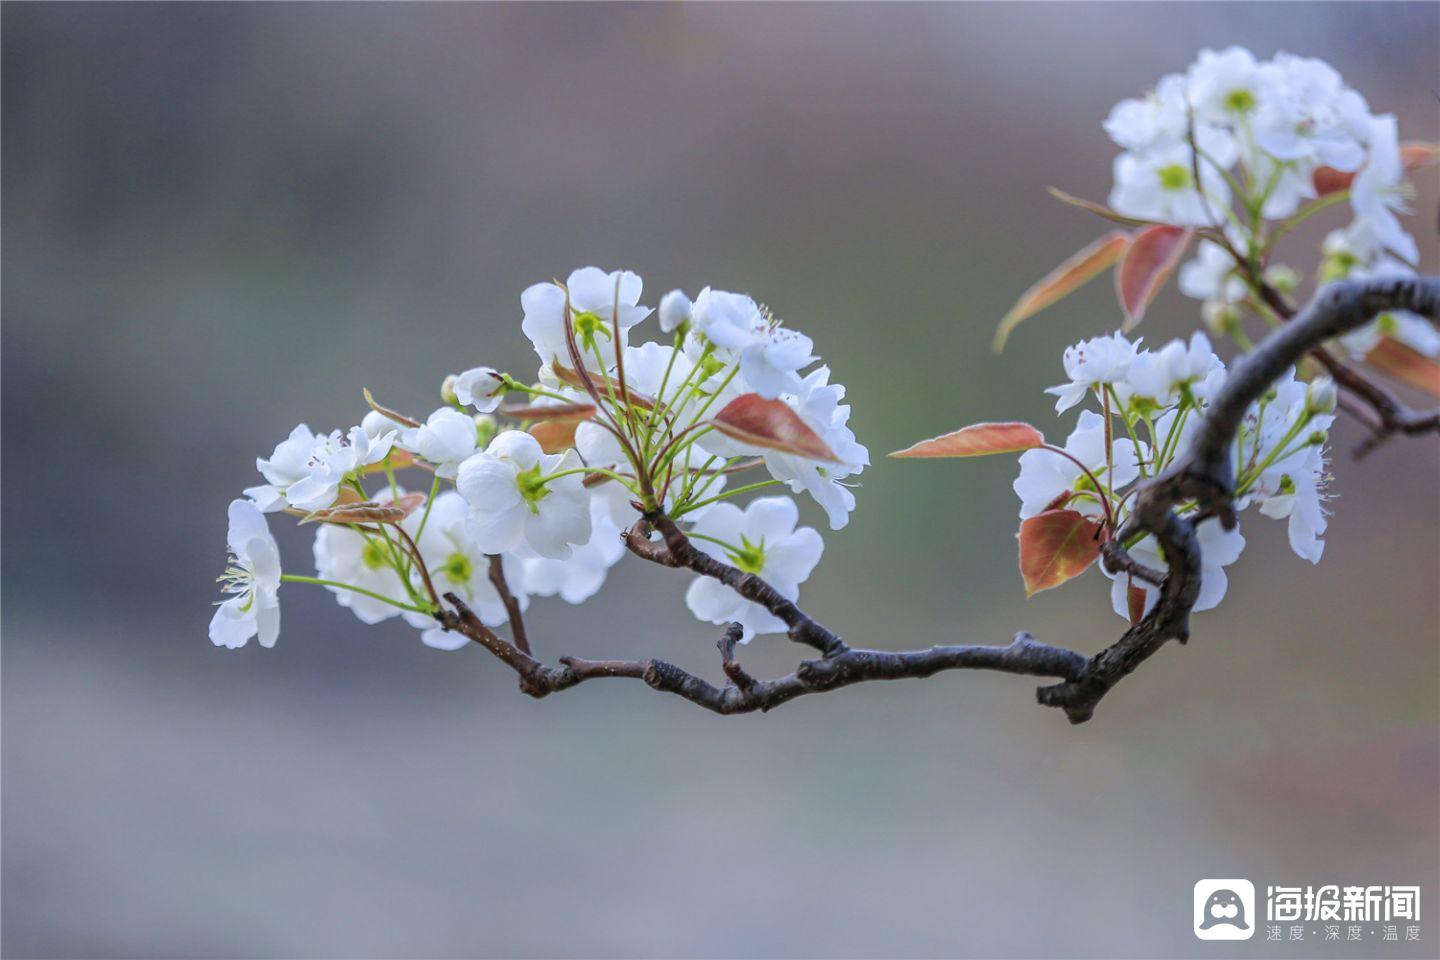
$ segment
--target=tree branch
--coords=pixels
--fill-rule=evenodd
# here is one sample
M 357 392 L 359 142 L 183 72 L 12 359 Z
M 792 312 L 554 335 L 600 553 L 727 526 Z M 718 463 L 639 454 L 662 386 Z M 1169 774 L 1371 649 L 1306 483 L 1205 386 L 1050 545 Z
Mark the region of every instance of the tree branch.
M 1059 679 L 1037 690 L 1039 703 L 1063 710 L 1072 723 L 1088 721 L 1101 699 L 1121 680 L 1173 638 L 1185 643 L 1190 634 L 1189 618 L 1200 591 L 1203 562 L 1195 527 L 1204 522 L 1220 522 L 1227 530 L 1235 526 L 1233 445 L 1246 410 L 1290 367 L 1325 343 L 1389 310 L 1406 310 L 1435 320 L 1440 313 L 1440 279 L 1391 279 L 1343 282 L 1323 289 L 1307 307 L 1237 361 L 1209 408 L 1189 450 L 1140 491 L 1127 523 L 1105 547 L 1106 566 L 1160 585 L 1160 596 L 1152 610 L 1112 645 L 1092 656 L 1044 644 L 1022 631 L 1006 646 L 952 645 L 902 652 L 852 648 L 763 580 L 720 561 L 695 547 L 670 517 L 661 512 L 649 513 L 622 535 L 629 550 L 644 560 L 713 578 L 782 619 L 792 640 L 821 652 L 821 657 L 802 661 L 790 675 L 763 681 L 750 676 L 734 657 L 741 627 L 731 623 L 718 643 L 727 683 L 720 687 L 663 660 L 589 660 L 562 656 L 558 668 L 541 663 L 529 653 L 518 611 L 500 573 L 495 583 L 511 614 L 514 643 L 497 636 L 453 592 L 444 596 L 453 608 L 435 614 L 441 625 L 473 639 L 517 673 L 521 690 L 537 699 L 602 677 L 636 679 L 722 715 L 766 711 L 798 697 L 870 681 L 929 677 L 941 671 L 971 669 Z M 1164 574 L 1141 565 L 1125 552 L 1123 542 L 1146 533 L 1156 537 L 1168 565 Z M 1192 501 L 1196 507 L 1187 519 L 1176 510 Z

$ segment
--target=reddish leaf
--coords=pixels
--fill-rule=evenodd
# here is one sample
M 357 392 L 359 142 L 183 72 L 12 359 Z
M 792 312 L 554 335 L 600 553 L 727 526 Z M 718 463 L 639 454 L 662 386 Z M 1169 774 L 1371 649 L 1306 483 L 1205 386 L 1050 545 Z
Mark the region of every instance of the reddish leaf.
M 549 454 L 560 453 L 574 446 L 576 429 L 580 421 L 574 420 L 556 420 L 538 423 L 530 427 L 528 432 L 538 441 L 544 453 Z
M 1028 596 L 1057 586 L 1080 574 L 1098 559 L 1102 542 L 1103 520 L 1091 518 L 1071 510 L 1051 510 L 1025 520 L 1021 524 L 1019 534 L 1020 568 Z
M 1319 166 L 1312 172 L 1312 184 L 1316 193 L 1317 197 L 1324 197 L 1348 189 L 1356 176 L 1354 172 L 1341 171 L 1335 168 L 1327 166 Z
M 1037 447 L 1044 443 L 1043 435 L 1035 427 L 1023 422 L 978 423 L 919 443 L 888 455 L 895 458 L 936 458 L 967 457 L 1017 452 Z
M 1397 381 L 1440 398 L 1440 364 L 1391 337 L 1385 335 L 1365 357 L 1366 363 Z
M 1440 144 L 1429 142 L 1407 142 L 1400 145 L 1401 162 L 1405 171 L 1410 172 L 1427 167 L 1440 161 Z M 1323 197 L 1336 192 L 1349 189 L 1357 173 L 1341 171 L 1329 166 L 1321 166 L 1316 168 L 1312 175 L 1312 180 L 1317 196 Z
M 838 457 L 820 437 L 811 430 L 789 406 L 777 399 L 766 399 L 755 393 L 746 393 L 731 401 L 714 417 L 713 422 L 719 431 L 732 439 L 759 447 L 797 454 L 814 460 L 838 462 Z
M 338 524 L 398 524 L 417 510 L 426 501 L 426 495 L 418 492 L 404 495 L 392 502 L 365 501 L 349 502 L 340 501 L 334 506 L 313 511 L 306 515 L 301 522 L 322 522 Z
M 569 404 L 537 405 L 502 408 L 501 412 L 507 416 L 517 420 L 554 421 L 564 421 L 577 422 L 590 419 L 596 414 L 596 408 L 593 404 L 573 403 Z
M 1141 320 L 1147 307 L 1155 298 L 1177 266 L 1193 236 L 1193 230 L 1169 225 L 1157 225 L 1145 229 L 1136 234 L 1115 273 L 1117 295 L 1126 317 L 1124 330 L 1133 329 Z
M 592 371 L 587 371 L 587 375 L 600 392 L 603 397 L 608 397 L 611 389 L 618 400 L 621 395 L 619 382 L 607 374 L 602 374 Z M 587 389 L 583 378 L 574 370 L 554 361 L 551 367 L 557 379 L 566 384 L 581 390 Z M 625 391 L 632 406 L 647 410 L 652 409 L 656 402 L 654 398 L 637 390 L 626 381 Z
M 1140 622 L 1144 614 L 1146 599 L 1146 592 L 1143 586 L 1137 586 L 1131 581 L 1127 583 L 1127 604 L 1130 622 L 1132 626 Z
M 1052 186 L 1047 189 L 1052 196 L 1069 205 L 1085 210 L 1110 221 L 1133 227 L 1142 227 L 1151 225 L 1155 221 L 1149 221 L 1121 214 L 1101 204 L 1074 196 Z
M 367 387 L 363 392 L 367 404 L 374 410 L 389 419 L 401 424 L 412 427 L 421 426 L 419 421 L 380 405 L 375 400 Z
M 1065 261 L 1026 291 L 1000 322 L 992 345 L 997 353 L 1002 350 L 1009 335 L 1020 322 L 1060 300 L 1114 264 L 1124 252 L 1129 242 L 1129 236 L 1122 231 L 1113 231 L 1094 241 Z

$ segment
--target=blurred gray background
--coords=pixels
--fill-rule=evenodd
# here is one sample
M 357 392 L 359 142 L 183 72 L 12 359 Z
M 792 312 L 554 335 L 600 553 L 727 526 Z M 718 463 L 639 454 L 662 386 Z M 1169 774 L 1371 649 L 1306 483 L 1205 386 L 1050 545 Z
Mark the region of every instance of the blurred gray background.
M 481 650 L 439 654 L 398 621 L 367 629 L 318 590 L 285 588 L 283 636 L 275 650 L 217 651 L 205 637 L 224 551 L 225 506 L 298 419 L 322 429 L 357 421 L 363 385 L 402 409 L 430 410 L 442 375 L 479 361 L 526 370 L 534 359 L 519 327 L 522 287 L 587 263 L 639 270 L 651 305 L 669 287 L 746 289 L 812 335 L 855 403 L 854 428 L 876 457 L 850 528 L 832 536 L 803 603 L 853 642 L 895 648 L 951 641 L 1003 642 L 1018 628 L 1090 651 L 1121 633 L 1099 574 L 1027 602 L 1014 564 L 1013 461 L 898 463 L 880 454 L 975 419 L 1028 418 L 1063 436 L 1041 388 L 1059 380 L 1061 347 L 1118 322 L 1107 280 L 1022 327 L 1000 359 L 987 348 L 995 322 L 1024 286 L 1104 227 L 1045 196 L 1047 184 L 1103 200 L 1114 152 L 1099 126 L 1112 103 L 1189 64 L 1199 46 L 1237 43 L 1325 57 L 1412 139 L 1440 139 L 1436 72 L 1440 6 L 1416 5 L 915 6 L 5 5 L 3 9 L 4 267 L 3 952 L 9 956 L 1434 956 L 1440 937 L 1440 666 L 1435 443 L 1397 442 L 1359 464 L 1345 454 L 1359 434 L 1340 428 L 1328 554 L 1315 568 L 1289 554 L 1282 525 L 1253 515 L 1227 602 L 1120 687 L 1081 728 L 1033 704 L 1033 681 L 983 673 L 860 688 L 794 702 L 772 715 L 721 719 L 632 683 L 596 683 L 535 703 Z M 1234 875 L 1264 883 L 1422 883 L 1424 943 L 1362 946 L 1197 943 L 1189 928 L 1194 881 Z M 542 655 L 659 655 L 717 677 L 714 634 L 683 609 L 684 577 L 630 560 L 585 608 L 538 600 L 528 620 Z M 1151 343 L 1192 329 L 1197 307 L 1168 292 L 1145 323 Z M 1414 227 L 1433 270 L 1437 177 L 1422 175 Z M 787 671 L 800 654 L 775 637 L 745 652 L 756 673 Z M 287 528 L 280 538 L 290 568 L 309 572 L 309 537 Z M 1313 232 L 1293 248 L 1298 266 L 1313 264 Z

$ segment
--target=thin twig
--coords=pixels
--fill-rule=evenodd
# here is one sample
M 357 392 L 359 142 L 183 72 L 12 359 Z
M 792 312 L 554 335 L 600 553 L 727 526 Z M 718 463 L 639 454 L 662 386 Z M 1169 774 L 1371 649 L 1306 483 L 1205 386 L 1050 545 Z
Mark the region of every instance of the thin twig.
M 521 607 L 518 601 L 510 590 L 503 566 L 503 558 L 499 555 L 491 555 L 489 559 L 489 578 L 506 609 L 514 645 L 527 655 L 532 654 L 526 633 Z

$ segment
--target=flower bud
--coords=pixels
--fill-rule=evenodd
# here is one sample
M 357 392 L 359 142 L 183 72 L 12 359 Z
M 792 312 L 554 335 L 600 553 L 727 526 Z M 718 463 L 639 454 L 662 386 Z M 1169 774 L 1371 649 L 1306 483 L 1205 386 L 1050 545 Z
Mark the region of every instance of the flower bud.
M 379 437 L 386 433 L 404 429 L 403 425 L 397 423 L 375 410 L 371 410 L 362 419 L 360 427 L 369 438 L 374 439 Z
M 481 367 L 468 370 L 456 377 L 453 384 L 453 389 L 458 403 L 464 406 L 472 406 L 481 413 L 490 413 L 496 409 L 506 388 L 506 381 L 504 375 L 491 368 Z
M 478 448 L 484 449 L 496 435 L 498 427 L 496 419 L 488 414 L 480 413 L 473 417 L 476 427 Z
M 1307 444 L 1311 446 L 1319 446 L 1324 444 L 1328 438 L 1328 433 L 1325 431 L 1317 431 L 1311 433 L 1307 439 Z
M 442 402 L 448 405 L 458 405 L 459 401 L 455 391 L 455 384 L 458 376 L 452 374 L 446 376 L 442 383 L 440 390 L 440 395 Z
M 1326 414 L 1334 412 L 1338 404 L 1338 391 L 1335 383 L 1330 377 L 1319 377 L 1307 384 L 1306 399 L 1307 410 L 1315 414 Z
M 662 299 L 659 306 L 659 321 L 662 331 L 669 333 L 677 330 L 683 325 L 689 322 L 691 317 L 692 304 L 688 297 L 679 289 L 668 292 Z
M 1265 283 L 1284 294 L 1291 294 L 1298 288 L 1300 280 L 1299 274 L 1292 268 L 1284 264 L 1273 264 L 1265 269 L 1263 276 Z
M 1240 311 L 1234 305 L 1218 300 L 1206 300 L 1202 306 L 1202 318 L 1209 331 L 1217 336 L 1228 336 L 1235 330 L 1239 328 L 1241 321 Z

